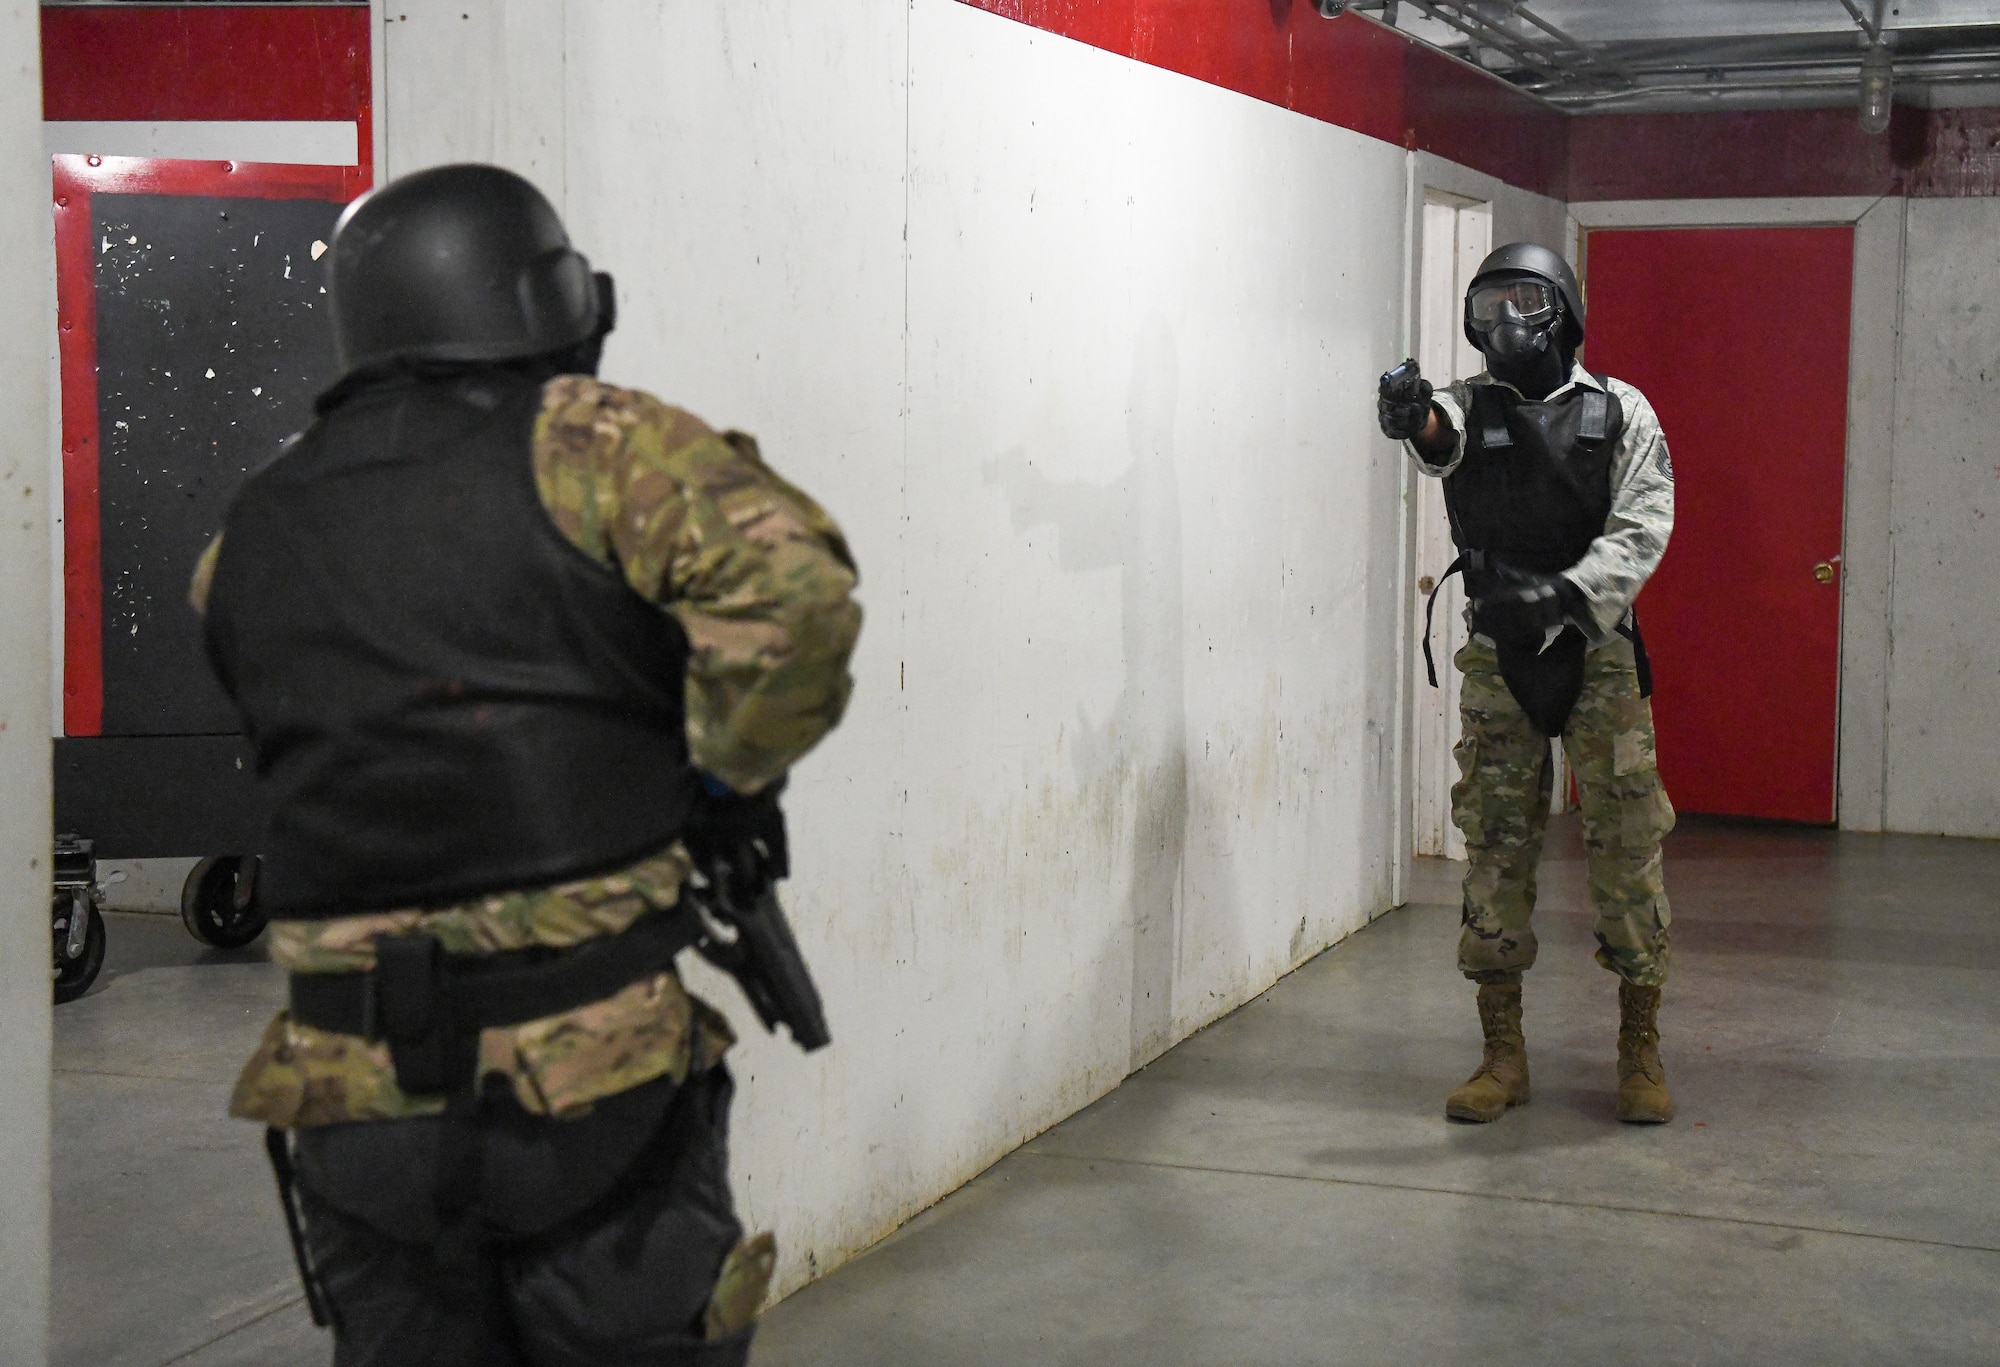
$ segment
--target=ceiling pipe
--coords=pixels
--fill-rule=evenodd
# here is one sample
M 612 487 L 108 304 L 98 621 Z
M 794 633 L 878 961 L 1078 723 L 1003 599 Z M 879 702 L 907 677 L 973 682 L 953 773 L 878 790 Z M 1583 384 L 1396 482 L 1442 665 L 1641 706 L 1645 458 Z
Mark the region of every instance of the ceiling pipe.
M 1583 108 L 1662 97 L 1696 95 L 1716 97 L 1733 95 L 1825 91 L 1850 91 L 1855 87 L 1852 78 L 1845 77 L 1837 79 L 1690 84 L 1645 87 L 1627 90 L 1573 94 L 1559 97 L 1548 97 L 1553 104 L 1566 109 Z M 2000 83 L 2000 66 L 1990 70 L 1948 73 L 1926 78 L 1927 85 Z
M 1555 88 L 1545 84 L 1527 84 L 1521 87 L 1559 104 L 1640 96 L 1671 90 L 1726 90 L 1750 88 L 1766 89 L 1818 89 L 1855 85 L 1860 70 L 1854 62 L 1777 63 L 1710 68 L 1713 74 L 1694 82 L 1687 71 L 1641 71 L 1635 84 L 1610 89 Z M 1900 59 L 1893 64 L 1894 79 L 1931 83 L 1989 79 L 2000 70 L 1994 53 L 1955 55 L 1947 59 Z
M 1878 44 L 1882 42 L 1882 30 L 1879 20 L 1873 21 L 1861 10 L 1854 0 L 1839 0 L 1860 27 L 1870 42 Z
M 1853 71 L 1857 65 L 1856 57 L 1804 57 L 1784 59 L 1697 61 L 1677 61 L 1669 63 L 1643 63 L 1630 68 L 1636 76 L 1678 75 L 1693 72 L 1768 72 L 1830 70 Z M 1930 67 L 1958 63 L 2000 60 L 2000 54 L 1991 51 L 1928 52 L 1920 55 L 1895 57 L 1895 67 L 1899 76 L 1917 74 Z

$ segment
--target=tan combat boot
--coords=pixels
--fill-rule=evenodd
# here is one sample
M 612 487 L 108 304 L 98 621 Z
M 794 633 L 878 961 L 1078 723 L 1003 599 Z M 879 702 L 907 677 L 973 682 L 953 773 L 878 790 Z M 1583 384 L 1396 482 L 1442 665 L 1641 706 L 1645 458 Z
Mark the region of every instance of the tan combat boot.
M 1522 1028 L 1522 988 L 1519 983 L 1481 985 L 1478 990 L 1478 1009 L 1485 1042 L 1483 1061 L 1470 1079 L 1448 1096 L 1446 1111 L 1448 1118 L 1484 1123 L 1498 1119 L 1511 1106 L 1527 1103 L 1530 1096 L 1529 1074 Z
M 1617 1118 L 1624 1123 L 1655 1124 L 1671 1121 L 1675 1110 L 1665 1082 L 1658 1046 L 1657 1013 L 1662 989 L 1638 986 L 1621 980 L 1617 1110 Z

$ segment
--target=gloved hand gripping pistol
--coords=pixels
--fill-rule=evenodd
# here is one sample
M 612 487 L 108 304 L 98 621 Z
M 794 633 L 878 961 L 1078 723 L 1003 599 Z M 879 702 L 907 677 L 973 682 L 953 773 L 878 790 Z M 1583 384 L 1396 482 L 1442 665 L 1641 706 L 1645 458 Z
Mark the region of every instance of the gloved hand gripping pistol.
M 768 1030 L 784 1025 L 799 1048 L 809 1053 L 831 1042 L 821 1000 L 775 893 L 775 883 L 789 875 L 788 846 L 782 810 L 778 802 L 782 779 L 754 797 L 743 797 L 709 782 L 696 801 L 684 838 L 694 862 L 694 875 L 682 893 L 707 930 L 697 947 L 700 953 L 736 980 Z
M 1380 378 L 1378 397 L 1378 422 L 1384 434 L 1393 440 L 1405 441 L 1417 439 L 1429 422 L 1432 404 L 1433 386 L 1421 376 L 1417 361 L 1407 359 Z

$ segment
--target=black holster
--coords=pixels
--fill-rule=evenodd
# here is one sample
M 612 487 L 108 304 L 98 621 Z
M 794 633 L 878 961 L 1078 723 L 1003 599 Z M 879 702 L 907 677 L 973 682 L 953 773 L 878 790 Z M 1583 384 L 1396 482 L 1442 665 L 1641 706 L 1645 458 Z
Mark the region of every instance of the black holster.
M 1545 648 L 1537 649 L 1538 642 L 1495 640 L 1500 676 L 1537 731 L 1550 738 L 1561 737 L 1584 684 L 1587 642 L 1575 625 L 1567 625 Z
M 374 982 L 378 1028 L 389 1047 L 399 1087 L 410 1094 L 440 1094 L 471 1085 L 479 1044 L 479 1028 L 452 1009 L 448 959 L 438 939 L 426 933 L 377 937 Z

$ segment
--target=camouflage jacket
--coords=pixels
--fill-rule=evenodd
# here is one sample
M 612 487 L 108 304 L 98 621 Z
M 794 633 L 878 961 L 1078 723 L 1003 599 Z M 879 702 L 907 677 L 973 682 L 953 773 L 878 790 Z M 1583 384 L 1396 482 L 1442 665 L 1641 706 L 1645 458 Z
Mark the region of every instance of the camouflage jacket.
M 1580 562 L 1564 574 L 1579 587 L 1589 607 L 1589 620 L 1577 623 L 1593 645 L 1607 644 L 1630 613 L 1634 600 L 1664 555 L 1675 517 L 1673 473 L 1664 436 L 1654 411 L 1640 390 L 1612 378 L 1607 389 L 1619 399 L 1624 415 L 1624 426 L 1613 451 L 1611 467 L 1612 507 L 1603 531 Z M 1442 478 L 1456 469 L 1463 457 L 1472 386 L 1506 383 L 1483 373 L 1435 390 L 1433 399 L 1455 428 L 1455 445 L 1448 459 L 1433 465 L 1411 444 L 1410 452 L 1423 473 Z M 1572 387 L 1607 388 L 1579 364 L 1573 365 L 1569 381 L 1554 393 L 1559 395 Z
M 562 534 L 676 617 L 691 644 L 685 708 L 693 761 L 740 792 L 754 792 L 780 776 L 840 719 L 852 684 L 846 666 L 860 628 L 855 566 L 838 527 L 811 499 L 771 471 L 748 435 L 714 432 L 699 420 L 648 395 L 572 374 L 547 383 L 531 453 L 541 499 Z M 479 1070 L 505 1075 L 525 1110 L 558 1117 L 581 1113 L 595 1101 L 666 1074 L 678 1079 L 713 1064 L 734 1040 L 728 1024 L 667 971 L 594 1003 L 546 1019 L 482 1032 Z M 491 896 L 459 905 L 273 924 L 270 957 L 292 973 L 372 968 L 374 937 L 422 927 L 456 955 L 566 945 L 621 932 L 648 911 L 673 905 L 690 866 L 680 844 L 614 875 Z M 231 1095 L 231 1114 L 282 1128 L 410 1116 L 442 1110 L 443 1100 L 400 1091 L 385 1043 L 309 1028 L 281 1012 L 270 1024 Z M 198 565 L 190 598 L 202 609 L 222 546 L 218 537 Z

